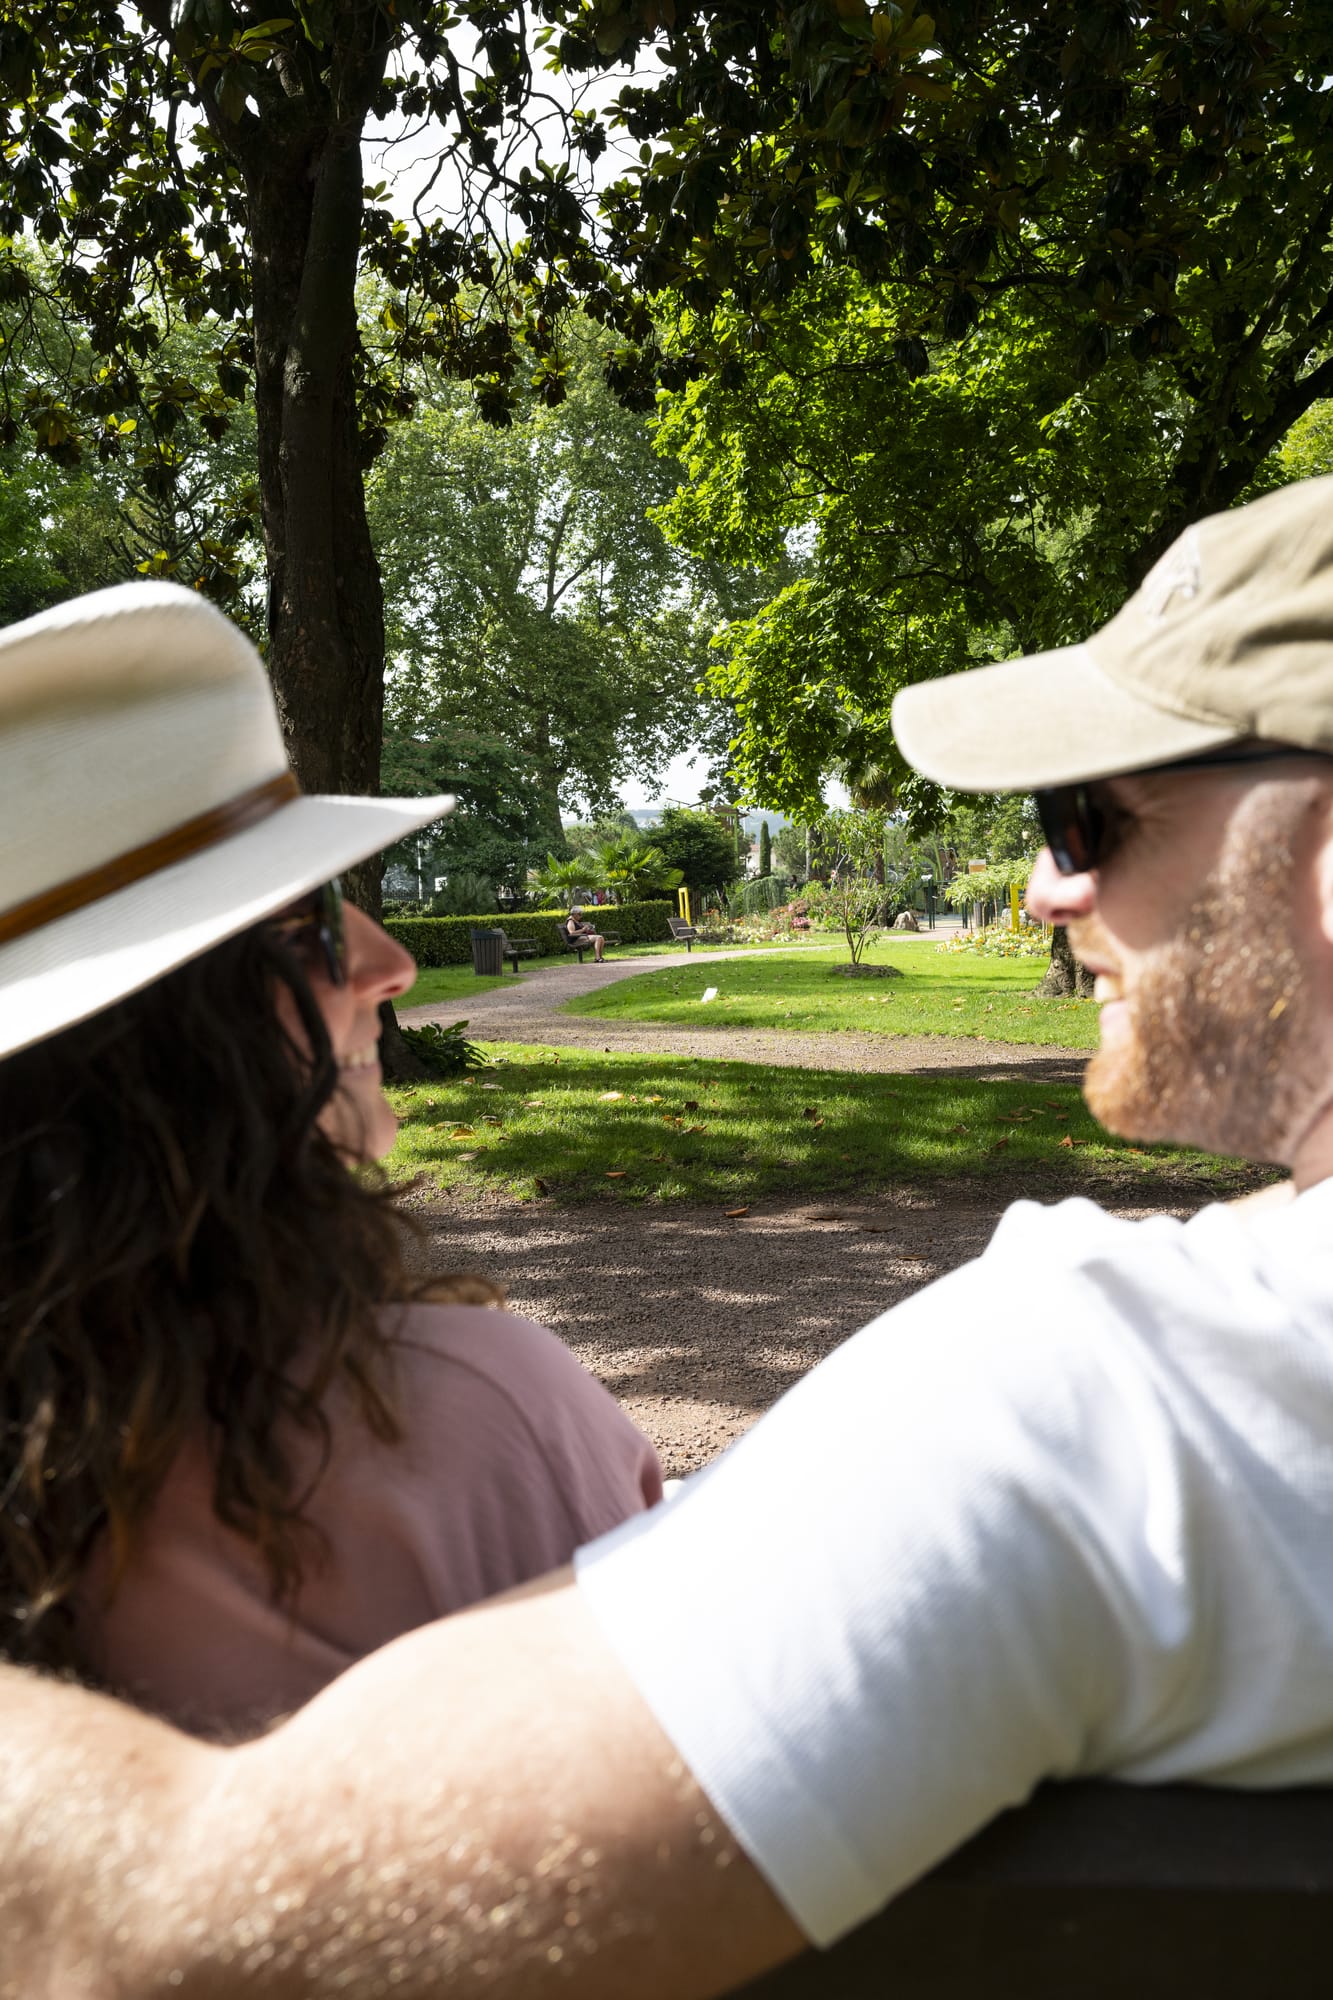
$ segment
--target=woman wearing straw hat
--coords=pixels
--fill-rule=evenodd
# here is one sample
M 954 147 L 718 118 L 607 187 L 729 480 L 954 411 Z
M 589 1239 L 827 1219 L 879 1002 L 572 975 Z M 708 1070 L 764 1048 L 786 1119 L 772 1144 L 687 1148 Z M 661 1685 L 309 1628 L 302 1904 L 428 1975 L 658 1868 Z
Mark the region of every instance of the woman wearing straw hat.
M 290 775 L 264 669 L 249 642 L 202 598 L 171 585 L 143 583 L 95 593 L 0 634 L 0 1652 L 78 1668 L 198 1729 L 244 1729 L 302 1701 L 358 1657 L 410 1627 L 552 1568 L 579 1544 L 660 1496 L 653 1449 L 551 1333 L 498 1309 L 498 1293 L 479 1279 L 409 1280 L 387 1188 L 350 1170 L 387 1152 L 396 1129 L 376 1061 L 378 1006 L 411 984 L 411 957 L 360 911 L 342 908 L 337 873 L 450 810 L 451 799 L 305 798 Z

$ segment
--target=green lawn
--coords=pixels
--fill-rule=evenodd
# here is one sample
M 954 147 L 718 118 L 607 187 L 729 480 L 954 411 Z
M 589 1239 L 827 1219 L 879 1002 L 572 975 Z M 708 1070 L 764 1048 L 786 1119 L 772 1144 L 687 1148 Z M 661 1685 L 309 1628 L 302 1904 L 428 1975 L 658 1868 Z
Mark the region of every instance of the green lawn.
M 476 975 L 469 965 L 422 969 L 411 989 L 396 1004 L 399 1008 L 453 1001 L 479 991 L 493 989 L 502 983 L 499 979 Z M 608 960 L 630 957 L 661 957 L 678 961 L 682 967 L 692 963 L 682 946 L 670 942 L 609 948 Z M 705 948 L 729 953 L 749 950 L 809 950 L 827 946 L 828 940 L 821 937 L 816 945 L 782 939 L 762 946 L 744 945 Z M 577 970 L 577 960 L 570 954 L 553 955 L 541 958 L 522 958 L 519 962 L 524 972 L 539 966 L 545 971 L 561 964 Z M 502 978 L 511 985 L 515 982 L 512 971 L 507 964 Z M 584 964 L 592 963 L 590 954 Z
M 1042 977 L 1042 961 L 993 959 L 936 951 L 927 938 L 876 945 L 868 962 L 897 966 L 903 977 L 883 980 L 845 979 L 834 968 L 846 960 L 845 947 L 739 961 L 734 964 L 692 967 L 687 960 L 660 972 L 646 973 L 568 1002 L 568 1012 L 610 1020 L 650 1021 L 717 1029 L 752 1027 L 814 1031 L 855 1030 L 880 1034 L 949 1034 L 989 1040 L 1081 1048 L 1097 1045 L 1097 1009 L 1092 1001 L 1038 998 L 1033 990 Z M 708 986 L 718 987 L 717 999 L 702 1005 L 702 994 Z
M 1221 1193 L 1253 1182 L 1253 1170 L 1180 1149 L 1131 1147 L 1099 1132 L 1073 1087 L 1021 1081 L 973 1081 L 945 1074 L 844 1074 L 718 1061 L 495 1045 L 496 1066 L 464 1077 L 390 1092 L 403 1124 L 388 1168 L 396 1180 L 419 1175 L 464 1198 L 490 1191 L 521 1198 L 547 1193 L 567 1202 L 699 1200 L 741 1206 L 766 1194 L 802 1194 L 947 1175 L 1047 1173 L 1053 1192 L 1069 1192 L 1112 1171 L 1127 1183 L 1142 1178 L 1213 1183 Z
M 421 969 L 411 989 L 394 1004 L 397 1010 L 413 1006 L 466 1000 L 467 996 L 494 990 L 503 983 L 500 978 L 476 975 L 469 965 Z M 515 981 L 507 966 L 502 981 L 512 986 Z

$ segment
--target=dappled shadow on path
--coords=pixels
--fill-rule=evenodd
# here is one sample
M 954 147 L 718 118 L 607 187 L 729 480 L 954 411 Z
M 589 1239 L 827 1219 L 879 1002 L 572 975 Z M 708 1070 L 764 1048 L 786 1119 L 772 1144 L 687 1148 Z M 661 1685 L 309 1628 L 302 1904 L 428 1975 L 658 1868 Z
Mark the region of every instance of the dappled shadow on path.
M 877 1197 L 761 1204 L 747 1217 L 728 1220 L 717 1208 L 559 1211 L 545 1205 L 468 1212 L 437 1202 L 424 1211 L 435 1267 L 479 1269 L 506 1286 L 513 1308 L 556 1329 L 658 1444 L 669 1474 L 682 1474 L 709 1460 L 840 1340 L 926 1282 L 981 1251 L 1007 1199 L 1006 1194 L 945 1186 L 892 1189 Z

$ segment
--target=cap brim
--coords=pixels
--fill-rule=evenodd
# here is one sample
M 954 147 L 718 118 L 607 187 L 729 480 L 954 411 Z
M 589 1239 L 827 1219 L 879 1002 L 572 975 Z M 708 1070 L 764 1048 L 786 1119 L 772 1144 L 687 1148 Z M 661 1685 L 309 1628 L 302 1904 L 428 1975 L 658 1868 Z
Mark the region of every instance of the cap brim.
M 892 726 L 901 753 L 914 768 L 939 783 L 962 792 L 1015 792 L 1079 782 L 1176 761 L 1234 742 L 1244 733 L 1231 726 L 1175 715 L 1124 690 L 1099 667 L 1087 644 L 1028 656 L 907 687 L 897 694 L 892 707 Z
M 0 948 L 0 1056 L 11 1054 L 91 1016 L 242 931 L 317 886 L 453 810 L 453 797 L 387 799 L 303 796 L 248 830 Z

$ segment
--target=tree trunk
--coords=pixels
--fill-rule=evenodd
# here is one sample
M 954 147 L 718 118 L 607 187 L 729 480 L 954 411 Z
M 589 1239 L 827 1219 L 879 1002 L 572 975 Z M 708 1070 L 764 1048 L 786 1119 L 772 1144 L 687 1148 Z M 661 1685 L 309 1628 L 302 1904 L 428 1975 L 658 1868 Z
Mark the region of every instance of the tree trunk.
M 1050 964 L 1047 972 L 1036 992 L 1044 997 L 1092 997 L 1093 975 L 1077 961 L 1070 947 L 1066 928 L 1055 925 L 1052 935 Z
M 308 792 L 378 793 L 382 742 L 384 634 L 381 580 L 367 524 L 355 388 L 358 341 L 354 291 L 362 224 L 362 177 L 359 119 L 287 135 L 247 163 L 253 286 L 260 487 L 269 581 L 269 667 L 293 767 Z M 349 872 L 348 890 L 360 907 L 377 917 L 380 905 L 379 865 L 374 859 Z
M 397 1019 L 392 1003 L 386 1000 L 379 1008 L 380 1028 L 379 1051 L 383 1077 L 386 1082 L 396 1084 L 420 1081 L 429 1075 L 429 1071 L 405 1038 Z

